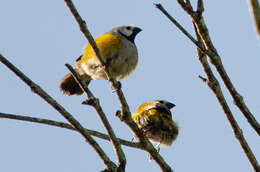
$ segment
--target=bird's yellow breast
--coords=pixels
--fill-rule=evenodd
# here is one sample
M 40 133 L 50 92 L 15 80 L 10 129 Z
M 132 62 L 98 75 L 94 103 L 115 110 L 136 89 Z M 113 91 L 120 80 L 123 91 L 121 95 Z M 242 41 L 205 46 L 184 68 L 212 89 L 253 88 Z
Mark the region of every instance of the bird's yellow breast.
M 118 36 L 108 33 L 106 33 L 99 36 L 95 39 L 95 41 L 101 53 L 105 59 L 110 57 L 111 54 L 117 54 L 121 47 L 121 42 Z M 89 43 L 85 46 L 84 50 L 83 55 L 79 61 L 76 62 L 80 63 L 93 57 L 94 55 L 95 57 L 95 53 L 93 49 Z

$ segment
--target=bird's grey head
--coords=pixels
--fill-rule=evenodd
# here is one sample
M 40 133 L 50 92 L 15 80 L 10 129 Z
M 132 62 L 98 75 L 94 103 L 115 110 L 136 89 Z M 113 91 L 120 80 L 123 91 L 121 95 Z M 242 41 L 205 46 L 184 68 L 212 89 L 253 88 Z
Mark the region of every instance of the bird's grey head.
M 169 109 L 170 109 L 176 106 L 176 105 L 172 103 L 165 100 L 158 100 L 156 101 L 155 101 L 157 106 L 161 107 L 165 107 Z
M 111 30 L 110 29 L 110 33 L 114 33 L 119 34 L 123 36 L 129 40 L 130 41 L 134 43 L 135 38 L 137 34 L 141 31 L 143 30 L 133 25 L 124 25 L 122 26 L 121 26 L 114 28 Z

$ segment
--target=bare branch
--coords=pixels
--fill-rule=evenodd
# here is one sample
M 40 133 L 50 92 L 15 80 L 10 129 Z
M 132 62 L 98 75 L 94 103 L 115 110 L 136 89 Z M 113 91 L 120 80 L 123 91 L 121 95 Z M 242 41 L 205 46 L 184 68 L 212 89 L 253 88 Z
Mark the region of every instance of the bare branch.
M 193 10 L 192 7 L 191 2 L 190 4 L 190 0 L 186 0 L 186 4 L 187 8 L 191 8 L 189 9 Z
M 214 56 L 214 54 L 210 51 L 209 51 L 200 45 L 196 39 L 189 33 L 184 28 L 181 24 L 170 15 L 161 4 L 154 4 L 156 8 L 160 10 L 176 27 L 186 36 L 198 47 L 200 48 L 200 50 L 209 56 Z
M 258 0 L 248 0 L 249 6 L 253 20 L 256 32 L 257 32 L 258 38 L 259 40 L 260 38 L 260 9 L 259 5 Z
M 250 124 L 258 134 L 260 137 L 260 126 L 259 124 L 253 115 L 248 108 L 244 101 L 242 96 L 239 94 L 234 86 L 225 70 L 220 57 L 210 38 L 209 34 L 208 29 L 202 16 L 201 14 L 199 17 L 193 17 L 193 21 L 194 21 L 198 29 L 198 33 L 200 34 L 201 38 L 207 49 L 209 49 L 216 56 L 209 56 L 210 60 L 211 58 L 211 62 L 215 67 L 216 69 L 223 81 L 234 101 L 236 106 L 238 107 Z
M 204 11 L 204 7 L 203 0 L 198 0 L 197 5 L 197 12 L 199 15 L 203 15 L 202 14 Z
M 205 82 L 208 80 L 205 78 L 200 75 L 198 77 L 204 82 Z
M 66 120 L 70 122 L 74 127 L 85 139 L 91 146 L 103 161 L 107 168 L 111 169 L 115 169 L 116 167 L 114 163 L 110 160 L 103 150 L 93 138 L 87 133 L 79 122 L 68 112 L 55 100 L 44 91 L 41 87 L 37 85 L 17 68 L 4 57 L 0 54 L 0 61 L 5 65 L 12 71 L 22 80 L 32 89 L 32 91 L 38 95 L 48 103 L 63 116 Z
M 200 15 L 193 13 L 190 15 L 193 20 L 195 23 L 198 29 L 199 34 L 200 34 L 204 44 L 206 45 L 206 47 L 202 47 L 182 26 L 180 27 L 178 22 L 159 4 L 156 7 L 164 14 L 165 14 L 167 18 L 177 26 L 177 28 L 181 30 L 197 47 L 211 59 L 211 62 L 215 67 L 229 91 L 235 103 L 253 128 L 257 133 L 260 137 L 260 126 L 259 124 L 253 115 L 248 108 L 243 99 L 243 98 L 236 90 L 227 74 L 221 61 L 221 59 L 217 52 L 217 51 L 213 45 L 209 36 L 208 30 L 205 24 L 204 20 L 201 15 Z
M 213 92 L 217 98 L 233 130 L 235 136 L 238 140 L 243 150 L 251 164 L 255 170 L 255 171 L 259 170 L 259 166 L 257 161 L 252 151 L 243 135 L 243 133 L 235 119 L 227 103 L 223 94 L 220 86 L 210 67 L 205 54 L 201 52 L 199 48 L 197 48 L 197 55 L 200 61 L 207 76 L 207 83 L 210 88 Z M 195 24 L 196 23 L 193 23 L 194 29 L 198 40 L 203 46 L 203 43 L 199 33 Z
M 190 14 L 194 13 L 194 12 L 190 3 L 190 1 L 187 1 L 186 3 L 182 0 L 177 0 L 179 4 L 180 4 L 183 9 L 184 10 L 188 13 Z
M 149 141 L 144 135 L 143 133 L 132 119 L 130 110 L 120 86 L 119 82 L 118 82 L 113 78 L 112 78 L 109 70 L 102 60 L 103 59 L 98 49 L 92 36 L 88 36 L 91 35 L 86 26 L 86 24 L 82 19 L 76 9 L 71 0 L 65 0 L 65 1 L 67 5 L 77 22 L 80 28 L 80 29 L 88 40 L 90 44 L 94 50 L 104 69 L 106 71 L 107 77 L 115 91 L 120 102 L 121 106 L 121 120 L 126 123 L 129 127 L 135 134 L 138 138 L 140 143 L 144 148 L 145 150 L 149 152 L 152 157 L 157 163 L 164 172 L 171 172 L 172 170 L 171 168 L 158 153 L 151 143 Z
M 109 135 L 112 144 L 116 153 L 119 165 L 118 166 L 120 169 L 121 167 L 124 172 L 126 161 L 125 155 L 124 153 L 119 142 L 119 141 L 115 135 L 115 134 L 110 124 L 107 119 L 105 114 L 99 103 L 99 101 L 92 93 L 88 88 L 87 86 L 82 80 L 79 74 L 77 74 L 73 68 L 68 64 L 66 64 L 66 67 L 69 69 L 73 76 L 76 81 L 80 86 L 86 93 L 89 99 L 88 101 L 91 100 L 91 104 L 90 102 L 89 105 L 93 106 L 102 122 Z
M 73 126 L 67 123 L 60 122 L 46 119 L 33 117 L 27 116 L 18 115 L 3 113 L 0 112 L 0 118 L 2 118 L 18 120 L 24 121 L 37 123 L 54 126 L 62 128 L 65 128 L 70 130 L 77 131 Z M 88 134 L 105 140 L 110 141 L 110 139 L 108 135 L 102 133 L 97 131 L 91 130 L 84 128 L 84 129 Z M 117 138 L 122 145 L 134 148 L 143 149 L 143 147 L 138 143 Z
M 258 170 L 259 166 L 257 161 L 254 155 L 250 149 L 246 141 L 243 136 L 242 132 L 235 120 L 225 100 L 218 82 L 214 76 L 207 62 L 206 55 L 210 57 L 211 61 L 217 70 L 221 77 L 231 94 L 236 104 L 246 117 L 255 130 L 260 134 L 260 129 L 259 125 L 252 114 L 250 112 L 243 101 L 242 97 L 238 94 L 231 82 L 225 71 L 220 58 L 218 54 L 209 37 L 208 30 L 202 17 L 203 8 L 203 4 L 201 0 L 199 0 L 198 5 L 198 12 L 194 12 L 188 9 L 187 5 L 183 1 L 177 0 L 177 1 L 182 7 L 190 16 L 194 22 L 194 27 L 196 35 L 199 41 L 196 40 L 182 27 L 180 25 L 174 18 L 170 16 L 166 10 L 159 4 L 156 7 L 172 21 L 199 49 L 198 54 L 199 59 L 203 65 L 204 70 L 208 77 L 206 81 L 216 96 L 231 125 L 233 130 L 236 137 L 239 141 L 246 155 L 254 169 Z

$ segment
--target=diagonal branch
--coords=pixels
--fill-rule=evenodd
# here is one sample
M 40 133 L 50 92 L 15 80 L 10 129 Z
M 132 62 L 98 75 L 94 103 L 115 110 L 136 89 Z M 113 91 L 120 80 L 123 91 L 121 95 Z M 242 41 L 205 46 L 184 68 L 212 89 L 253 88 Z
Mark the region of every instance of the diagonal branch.
M 33 117 L 27 116 L 18 115 L 3 113 L 0 112 L 0 118 L 11 119 L 25 121 L 30 122 L 43 124 L 47 125 L 54 126 L 62 128 L 65 128 L 70 130 L 77 131 L 73 126 L 67 123 L 50 120 L 46 119 Z M 97 131 L 91 130 L 84 128 L 84 129 L 88 134 L 105 140 L 110 141 L 110 137 L 107 135 Z M 134 148 L 143 149 L 140 145 L 141 144 L 137 143 L 121 139 L 118 139 L 120 143 L 121 144 L 130 147 Z
M 214 56 L 214 54 L 210 51 L 206 49 L 202 46 L 200 44 L 190 33 L 189 34 L 183 26 L 182 28 L 182 25 L 169 14 L 161 4 L 154 4 L 156 8 L 160 10 L 176 27 L 186 36 L 198 47 L 201 51 L 209 56 Z
M 229 108 L 223 95 L 220 87 L 218 82 L 214 76 L 210 68 L 205 55 L 208 55 L 215 66 L 221 77 L 228 89 L 232 89 L 230 91 L 231 95 L 236 103 L 238 108 L 241 102 L 237 100 L 233 93 L 236 91 L 228 77 L 224 70 L 224 68 L 220 60 L 220 58 L 210 39 L 209 38 L 208 31 L 203 20 L 201 15 L 204 9 L 202 0 L 198 0 L 198 7 L 197 12 L 193 12 L 193 10 L 185 6 L 184 2 L 180 0 L 177 0 L 181 6 L 192 18 L 194 22 L 195 31 L 198 41 L 193 38 L 160 4 L 156 4 L 156 7 L 182 31 L 198 48 L 198 53 L 199 59 L 203 66 L 204 70 L 207 75 L 207 82 L 209 86 L 216 96 L 226 116 L 230 123 L 234 133 L 245 153 L 251 164 L 256 171 L 260 169 L 257 161 L 255 157 L 245 139 L 240 128 L 234 118 Z M 253 114 L 249 115 L 243 112 L 248 108 L 244 106 L 241 110 L 247 118 L 249 122 L 258 133 L 260 133 L 260 130 L 258 130 L 259 125 L 252 115 Z M 227 84 L 223 78 L 225 74 L 230 83 Z M 218 60 L 218 66 L 213 62 Z M 221 72 L 219 71 L 220 67 L 223 71 Z M 202 27 L 203 31 L 200 30 Z M 205 48 L 204 43 L 206 46 Z
M 93 138 L 87 133 L 79 122 L 68 112 L 49 95 L 39 86 L 36 84 L 29 78 L 25 75 L 17 68 L 4 57 L 0 54 L 0 61 L 5 65 L 12 71 L 22 80 L 30 87 L 32 91 L 38 95 L 48 103 L 56 110 L 68 121 L 72 124 L 75 128 L 85 139 L 92 147 L 103 161 L 106 166 L 110 169 L 114 169 L 116 168 L 114 163 L 110 160 L 103 150 Z
M 99 101 L 92 93 L 88 88 L 85 82 L 82 82 L 82 80 L 79 74 L 77 74 L 73 68 L 68 64 L 66 64 L 66 67 L 69 69 L 73 76 L 76 81 L 79 85 L 84 91 L 87 95 L 89 99 L 88 100 L 88 104 L 92 106 L 93 106 L 102 122 L 109 135 L 112 144 L 116 153 L 119 165 L 118 165 L 124 172 L 126 161 L 125 155 L 122 149 L 119 141 L 115 135 L 115 134 L 104 112 L 99 103 Z
M 244 101 L 242 96 L 237 92 L 226 72 L 221 61 L 221 59 L 211 41 L 208 32 L 208 30 L 202 17 L 200 13 L 203 11 L 198 11 L 199 13 L 189 13 L 193 20 L 196 24 L 198 28 L 199 34 L 200 34 L 204 44 L 206 45 L 206 47 L 202 47 L 190 34 L 186 34 L 189 33 L 182 27 L 180 27 L 180 24 L 163 8 L 161 4 L 156 4 L 156 6 L 159 10 L 165 14 L 168 19 L 174 23 L 177 27 L 179 29 L 197 46 L 200 50 L 208 56 L 218 72 L 232 97 L 234 101 L 236 106 L 238 107 L 250 124 L 254 129 L 260 137 L 260 126 L 259 124 L 253 115 L 248 108 Z M 199 9 L 203 9 L 203 3 L 199 3 L 200 7 Z
M 181 3 L 182 8 L 188 13 L 190 14 L 194 12 L 193 11 L 190 1 L 185 0 L 188 2 L 184 2 L 183 0 L 177 0 L 180 5 Z
M 260 38 L 260 9 L 258 0 L 248 0 L 249 7 L 250 9 L 254 24 L 256 32 L 257 32 L 258 38 L 259 40 Z
M 200 51 L 201 50 L 197 48 L 197 55 L 200 61 L 207 76 L 207 78 L 206 82 L 209 87 L 213 92 L 217 98 L 219 103 L 221 106 L 231 126 L 235 136 L 239 142 L 243 150 L 252 166 L 255 170 L 255 171 L 260 170 L 259 167 L 258 163 L 252 151 L 243 135 L 243 133 L 235 119 L 227 103 L 223 94 L 220 86 L 210 67 L 205 54 Z M 199 34 L 195 24 L 193 22 L 194 29 L 198 40 L 201 44 L 203 46 L 202 40 Z
M 92 47 L 104 70 L 106 74 L 109 81 L 116 92 L 121 104 L 123 119 L 127 119 L 127 120 L 131 119 L 131 115 L 128 104 L 126 102 L 124 95 L 121 90 L 120 85 L 114 78 L 112 78 L 111 74 L 107 65 L 105 65 L 104 59 L 94 40 L 87 27 L 86 22 L 82 19 L 74 5 L 71 0 L 65 0 L 66 5 L 67 5 L 74 17 L 80 29 L 89 42 Z
M 95 42 L 93 38 L 87 28 L 86 24 L 84 20 L 83 21 L 76 9 L 71 0 L 64 0 L 73 15 L 76 20 L 78 25 L 79 25 L 80 29 L 88 40 L 90 44 L 95 52 L 103 67 L 107 75 L 107 77 L 115 91 L 120 102 L 121 106 L 121 117 L 122 121 L 126 123 L 129 127 L 135 134 L 139 140 L 140 143 L 144 148 L 147 152 L 149 152 L 152 157 L 157 163 L 164 172 L 171 172 L 172 170 L 171 168 L 164 160 L 144 135 L 143 133 L 132 119 L 130 110 L 120 86 L 119 82 L 118 82 L 113 78 L 111 76 L 109 69 L 104 63 L 103 59 L 99 50 L 97 47 Z
M 214 66 L 228 90 L 235 104 L 240 110 L 248 121 L 251 126 L 252 126 L 259 136 L 260 136 L 260 125 L 255 118 L 245 103 L 243 98 L 238 92 L 234 86 L 225 70 L 220 57 L 210 38 L 207 26 L 206 25 L 204 19 L 202 15 L 195 15 L 191 16 L 196 25 L 198 29 L 198 32 L 200 35 L 206 48 L 213 52 L 216 56 L 208 56 L 211 60 L 211 62 Z

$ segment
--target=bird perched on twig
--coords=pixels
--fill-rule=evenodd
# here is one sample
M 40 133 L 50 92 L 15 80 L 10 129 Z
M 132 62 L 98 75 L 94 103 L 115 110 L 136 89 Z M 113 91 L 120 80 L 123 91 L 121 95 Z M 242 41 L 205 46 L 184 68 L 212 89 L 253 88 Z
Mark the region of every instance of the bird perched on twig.
M 137 125 L 143 132 L 150 141 L 158 143 L 156 147 L 156 148 L 159 152 L 160 146 L 160 145 L 165 146 L 170 146 L 177 136 L 179 131 L 178 128 L 177 124 L 172 120 L 172 115 L 170 109 L 174 107 L 175 105 L 167 101 L 163 100 L 157 100 L 153 101 L 144 103 L 137 108 L 136 113 L 132 115 L 132 118 Z
M 136 67 L 138 60 L 138 55 L 136 46 L 134 42 L 136 36 L 141 30 L 141 29 L 132 25 L 125 25 L 116 27 L 105 33 L 97 37 L 95 41 L 104 59 L 105 64 L 111 72 L 111 74 L 116 80 L 120 80 L 124 78 L 130 74 Z M 88 85 L 91 80 L 102 79 L 107 79 L 107 77 L 102 66 L 90 44 L 88 43 L 84 49 L 83 55 L 78 58 L 74 67 L 75 69 Z M 61 79 L 60 85 L 60 89 L 64 94 L 71 95 L 82 95 L 83 91 L 74 79 L 71 72 Z

